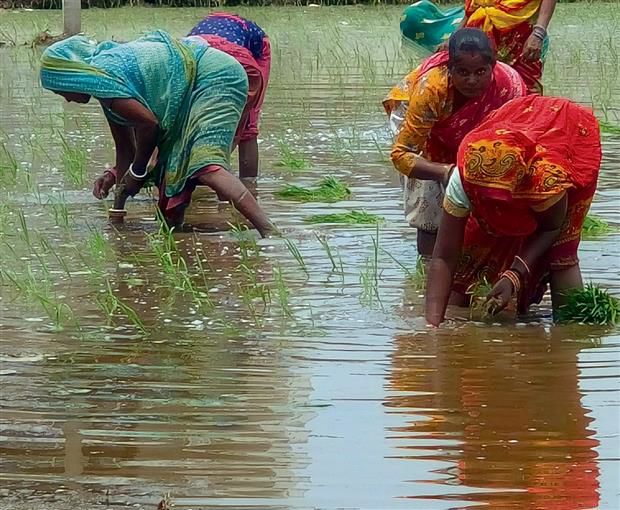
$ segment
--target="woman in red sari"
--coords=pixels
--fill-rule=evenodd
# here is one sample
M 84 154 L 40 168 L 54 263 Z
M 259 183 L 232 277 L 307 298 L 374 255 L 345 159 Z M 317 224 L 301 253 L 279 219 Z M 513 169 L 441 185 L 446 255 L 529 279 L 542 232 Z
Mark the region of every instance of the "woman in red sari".
M 525 312 L 530 304 L 540 301 L 550 282 L 554 310 L 563 303 L 563 294 L 569 289 L 582 287 L 582 282 L 577 253 L 583 224 L 596 189 L 601 157 L 601 144 L 598 122 L 590 110 L 562 98 L 528 96 L 511 101 L 493 113 L 477 128 L 465 137 L 458 151 L 458 170 L 453 173 L 447 188 L 441 225 L 428 277 L 426 315 L 428 323 L 435 326 L 442 322 L 449 299 L 454 304 L 467 305 L 466 290 L 484 277 L 495 284 L 488 297 L 497 312 L 504 309 L 515 296 L 519 312 Z
M 393 89 L 383 103 L 397 136 L 391 155 L 395 168 L 406 177 L 405 190 L 405 213 L 409 224 L 417 229 L 418 253 L 423 257 L 431 257 L 441 215 L 445 183 L 455 163 L 458 146 L 465 135 L 482 121 L 485 116 L 511 99 L 525 94 L 525 86 L 518 73 L 507 65 L 495 62 L 495 54 L 489 39 L 482 31 L 475 29 L 460 29 L 449 40 L 449 51 L 439 52 L 426 60 Z

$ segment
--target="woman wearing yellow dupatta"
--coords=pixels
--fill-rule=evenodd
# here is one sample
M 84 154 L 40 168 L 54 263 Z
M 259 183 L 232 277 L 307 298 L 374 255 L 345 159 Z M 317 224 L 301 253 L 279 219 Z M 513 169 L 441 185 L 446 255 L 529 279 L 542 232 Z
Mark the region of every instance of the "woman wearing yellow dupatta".
M 482 29 L 495 43 L 499 60 L 508 64 L 518 71 L 526 83 L 529 91 L 533 93 L 542 93 L 542 86 L 541 81 L 543 69 L 543 63 L 548 43 L 547 29 L 553 14 L 557 0 L 465 0 L 465 19 L 464 26 Z

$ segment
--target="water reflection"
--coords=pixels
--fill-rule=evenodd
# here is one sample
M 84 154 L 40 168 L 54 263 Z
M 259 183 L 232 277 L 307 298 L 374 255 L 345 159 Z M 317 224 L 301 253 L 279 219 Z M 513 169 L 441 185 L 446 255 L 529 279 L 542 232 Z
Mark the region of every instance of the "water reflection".
M 532 326 L 514 330 L 466 326 L 457 331 L 444 331 L 432 337 L 404 335 L 396 337 L 389 381 L 389 393 L 385 403 L 389 413 L 403 414 L 407 424 L 387 430 L 388 437 L 399 444 L 400 457 L 414 461 L 433 460 L 445 463 L 431 482 L 452 487 L 438 495 L 406 494 L 414 498 L 456 499 L 489 504 L 492 508 L 568 510 L 599 507 L 597 448 L 599 444 L 590 425 L 589 410 L 582 405 L 579 384 L 578 356 L 581 350 L 591 345 L 565 340 L 572 337 L 570 329 Z

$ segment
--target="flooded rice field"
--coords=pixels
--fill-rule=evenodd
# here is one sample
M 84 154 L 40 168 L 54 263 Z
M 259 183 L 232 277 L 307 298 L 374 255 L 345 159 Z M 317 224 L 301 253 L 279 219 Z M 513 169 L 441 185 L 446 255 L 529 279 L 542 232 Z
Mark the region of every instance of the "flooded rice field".
M 165 493 L 178 509 L 392 508 L 439 509 L 616 509 L 620 503 L 620 335 L 617 329 L 553 325 L 548 299 L 520 323 L 507 313 L 494 323 L 469 320 L 469 311 L 451 310 L 449 324 L 432 333 L 425 328 L 421 286 L 415 275 L 415 233 L 404 224 L 398 180 L 389 161 L 390 139 L 380 101 L 391 85 L 411 69 L 420 56 L 401 51 L 397 26 L 401 8 L 270 8 L 240 10 L 263 26 L 273 42 L 274 63 L 262 121 L 259 199 L 284 236 L 260 241 L 210 191 L 197 192 L 187 219 L 196 230 L 171 236 L 158 230 L 151 197 L 130 201 L 127 223 L 116 231 L 107 223 L 107 204 L 94 200 L 89 185 L 113 156 L 112 140 L 99 107 L 68 104 L 37 85 L 38 50 L 27 45 L 43 30 L 59 31 L 60 12 L 4 12 L 0 17 L 0 131 L 0 252 L 2 257 L 0 315 L 0 508 L 7 510 L 44 509 L 156 508 Z M 545 76 L 546 91 L 591 104 L 607 126 L 620 126 L 619 40 L 620 13 L 613 3 L 560 6 L 551 26 L 552 45 Z M 583 275 L 620 295 L 620 134 L 604 134 L 604 162 L 593 210 L 617 231 L 581 244 Z M 179 36 L 190 30 L 204 9 L 134 9 L 85 11 L 83 29 L 97 38 L 131 39 L 149 28 L 164 28 Z M 274 195 L 285 184 L 313 185 L 326 176 L 338 177 L 352 190 L 350 199 L 332 204 L 287 202 Z M 308 215 L 361 210 L 384 218 L 378 226 L 309 224 Z

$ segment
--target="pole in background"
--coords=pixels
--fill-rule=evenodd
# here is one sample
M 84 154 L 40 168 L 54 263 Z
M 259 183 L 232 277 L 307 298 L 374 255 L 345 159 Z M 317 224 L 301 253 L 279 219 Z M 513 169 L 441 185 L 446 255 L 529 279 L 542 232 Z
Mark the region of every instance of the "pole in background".
M 62 5 L 63 9 L 64 31 L 64 35 L 68 36 L 77 34 L 81 32 L 81 0 L 63 0 Z

